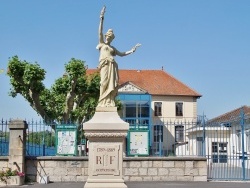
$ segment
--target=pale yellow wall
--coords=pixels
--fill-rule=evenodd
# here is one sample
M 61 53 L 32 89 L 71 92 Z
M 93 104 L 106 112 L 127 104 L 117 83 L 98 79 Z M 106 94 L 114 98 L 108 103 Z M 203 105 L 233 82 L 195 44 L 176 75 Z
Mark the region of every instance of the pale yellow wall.
M 175 125 L 179 124 L 177 123 L 172 123 L 175 122 L 180 122 L 180 125 L 184 125 L 184 129 L 191 128 L 183 124 L 185 122 L 196 122 L 197 118 L 197 102 L 196 98 L 187 96 L 152 96 L 151 109 L 152 107 L 152 116 L 153 120 L 152 125 L 161 124 L 157 122 L 161 122 L 163 125 L 164 123 L 163 134 L 164 135 L 163 142 L 163 150 L 171 150 L 175 141 Z M 162 116 L 154 116 L 154 102 L 162 102 Z M 183 115 L 182 117 L 178 116 L 176 116 L 175 112 L 175 108 L 176 102 L 182 102 L 183 104 Z M 153 131 L 151 131 L 151 136 L 153 136 Z M 183 146 L 183 149 L 185 149 L 185 146 Z M 189 126 L 193 126 L 192 124 Z

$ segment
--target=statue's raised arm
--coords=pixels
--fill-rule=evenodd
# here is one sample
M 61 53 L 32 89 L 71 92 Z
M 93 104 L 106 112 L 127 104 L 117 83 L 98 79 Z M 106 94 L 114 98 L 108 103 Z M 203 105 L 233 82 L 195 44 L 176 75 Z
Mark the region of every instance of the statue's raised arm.
M 101 11 L 100 16 L 99 32 L 99 43 L 104 43 L 103 30 L 103 24 L 104 16 L 106 8 L 106 6 L 104 6 Z

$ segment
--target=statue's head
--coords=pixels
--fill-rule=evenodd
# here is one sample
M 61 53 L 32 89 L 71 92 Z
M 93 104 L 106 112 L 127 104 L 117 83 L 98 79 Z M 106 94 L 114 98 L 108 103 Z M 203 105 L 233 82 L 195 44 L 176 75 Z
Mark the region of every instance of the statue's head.
M 105 35 L 105 36 L 107 40 L 110 39 L 111 39 L 111 42 L 115 37 L 115 36 L 112 29 L 109 29 Z

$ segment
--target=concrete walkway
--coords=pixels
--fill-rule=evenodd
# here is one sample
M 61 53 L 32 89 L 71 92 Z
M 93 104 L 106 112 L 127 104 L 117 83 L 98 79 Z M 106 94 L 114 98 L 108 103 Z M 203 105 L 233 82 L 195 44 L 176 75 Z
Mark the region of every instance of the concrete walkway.
M 126 185 L 130 188 L 197 188 L 244 188 L 248 188 L 250 187 L 250 183 L 249 181 L 247 182 L 127 182 Z M 86 182 L 79 182 L 75 183 L 69 182 L 71 183 L 58 183 L 40 184 L 24 185 L 20 187 L 35 188 L 83 188 L 85 183 Z

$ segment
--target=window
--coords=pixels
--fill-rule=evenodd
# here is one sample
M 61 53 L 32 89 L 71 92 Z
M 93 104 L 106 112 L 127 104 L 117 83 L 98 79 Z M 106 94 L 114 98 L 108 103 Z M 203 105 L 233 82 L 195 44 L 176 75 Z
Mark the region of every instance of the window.
M 227 145 L 229 145 L 225 142 L 212 142 L 212 159 L 213 163 L 227 163 L 227 157 L 228 159 L 227 150 Z
M 247 151 L 250 152 L 250 132 L 247 132 L 246 135 L 246 143 Z
M 154 142 L 163 142 L 163 125 L 155 125 L 154 128 Z
M 219 143 L 219 152 L 222 153 L 227 153 L 227 143 Z
M 212 142 L 212 152 L 215 153 L 216 152 L 217 154 L 218 150 L 218 146 L 217 142 Z
M 132 104 L 127 104 L 125 105 L 126 109 L 126 113 L 125 117 L 130 118 L 136 117 L 136 103 Z
M 137 128 L 147 128 L 148 130 L 149 124 L 150 111 L 151 109 L 149 104 L 151 103 L 148 101 L 125 101 L 123 104 L 122 118 L 128 123 L 130 124 L 130 128 L 132 129 Z
M 140 112 L 138 115 L 138 117 L 149 117 L 150 115 L 150 107 L 148 102 L 146 103 L 145 103 L 140 104 L 139 108 L 140 107 L 139 113 Z
M 183 116 L 183 103 L 181 102 L 177 102 L 176 105 L 176 116 Z
M 184 126 L 180 125 L 176 125 L 178 126 L 175 126 L 175 141 L 178 142 L 184 142 Z
M 124 104 L 125 108 L 125 117 L 128 118 L 141 118 L 139 117 L 147 118 L 149 117 L 150 111 L 149 103 L 147 102 L 142 101 L 138 102 L 134 102 L 126 103 Z
M 157 116 L 162 116 L 162 102 L 155 102 L 154 105 L 154 115 Z

